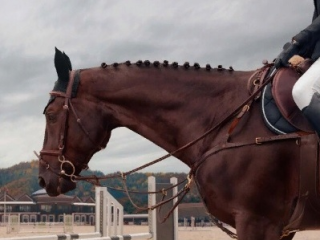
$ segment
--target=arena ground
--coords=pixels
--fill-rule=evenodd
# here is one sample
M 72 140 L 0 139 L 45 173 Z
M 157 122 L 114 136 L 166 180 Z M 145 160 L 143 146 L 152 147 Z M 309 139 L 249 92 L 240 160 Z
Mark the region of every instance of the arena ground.
M 216 227 L 198 227 L 193 229 L 184 227 L 179 227 L 178 236 L 178 240 L 193 240 L 197 239 L 206 240 L 230 240 L 231 238 L 226 235 L 226 234 Z M 12 237 L 16 236 L 49 235 L 54 235 L 58 233 L 50 233 L 46 232 L 38 233 L 24 233 L 22 232 L 18 233 L 14 233 L 6 234 L 7 230 L 5 226 L 0 226 L 0 239 Z M 296 234 L 295 240 L 320 240 L 320 231 L 306 231 L 302 232 Z M 129 233 L 137 233 L 146 232 L 149 228 L 146 226 L 134 226 L 124 225 L 124 234 Z M 94 232 L 94 227 L 92 226 L 75 226 L 73 230 L 75 234 L 76 233 Z M 28 229 L 31 230 L 33 229 Z

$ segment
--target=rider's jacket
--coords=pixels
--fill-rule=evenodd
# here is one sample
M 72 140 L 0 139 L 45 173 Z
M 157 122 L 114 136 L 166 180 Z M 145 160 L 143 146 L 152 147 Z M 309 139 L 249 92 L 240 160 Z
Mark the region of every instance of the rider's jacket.
M 314 0 L 314 4 L 315 8 L 313 16 L 312 22 L 309 26 L 293 37 L 294 41 L 295 39 L 301 47 L 299 54 L 300 55 L 304 57 L 310 57 L 314 60 L 318 59 L 320 56 L 320 0 Z

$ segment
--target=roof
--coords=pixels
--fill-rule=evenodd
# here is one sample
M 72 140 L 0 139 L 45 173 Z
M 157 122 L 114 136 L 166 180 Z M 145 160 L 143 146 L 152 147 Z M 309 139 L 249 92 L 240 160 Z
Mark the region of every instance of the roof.
M 41 195 L 33 196 L 34 201 L 38 203 L 52 203 L 50 204 L 56 203 L 54 204 L 61 203 L 67 203 L 69 204 L 73 203 L 73 199 L 75 199 L 71 196 L 64 195 L 60 195 L 55 197 L 48 196 L 50 195 L 44 194 L 46 195 Z
M 48 195 L 45 189 L 41 189 L 33 193 L 32 194 L 31 196 L 34 201 L 39 204 L 40 203 L 44 203 L 57 204 L 57 203 L 61 204 L 66 203 L 64 204 L 69 204 L 73 203 L 74 199 L 74 196 L 69 196 L 61 194 L 55 197 L 52 197 Z
M 31 197 L 26 194 L 22 194 L 24 195 L 20 195 L 20 196 L 15 198 L 16 201 L 33 201 Z
M 82 202 L 87 203 L 95 203 L 95 200 L 90 196 L 85 196 L 87 197 L 83 197 L 81 198 Z
M 19 196 L 13 197 L 9 194 L 7 193 L 5 194 L 0 192 L 0 203 L 3 204 L 12 204 L 16 205 L 31 204 L 48 204 L 46 205 L 55 204 L 75 205 L 82 206 L 94 206 L 95 204 L 95 200 L 91 197 L 87 196 L 87 197 L 80 198 L 76 196 L 71 196 L 60 194 L 59 196 L 53 197 L 49 196 L 46 191 L 45 189 L 40 189 L 30 195 L 32 196 L 30 196 L 26 194 L 20 194 Z
M 4 193 L 0 194 L 0 201 L 14 201 L 15 199 L 9 194 L 8 193 L 4 194 L 2 194 Z
M 38 190 L 31 194 L 31 196 L 42 195 L 47 194 L 47 193 L 45 189 L 42 189 Z

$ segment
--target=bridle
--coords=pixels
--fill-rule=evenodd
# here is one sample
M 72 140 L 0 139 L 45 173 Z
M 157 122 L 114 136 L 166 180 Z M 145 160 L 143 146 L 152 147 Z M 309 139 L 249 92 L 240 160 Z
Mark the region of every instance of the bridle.
M 46 164 L 46 169 L 63 178 L 69 178 L 72 182 L 76 182 L 76 168 L 74 164 L 69 160 L 65 156 L 65 149 L 66 141 L 68 133 L 68 121 L 70 109 L 75 117 L 78 124 L 91 142 L 94 146 L 98 146 L 92 139 L 89 134 L 89 133 L 83 125 L 80 118 L 79 118 L 71 101 L 72 97 L 72 90 L 74 83 L 76 74 L 80 74 L 80 70 L 75 71 L 70 71 L 68 85 L 65 93 L 58 91 L 51 91 L 50 94 L 53 97 L 64 97 L 63 113 L 59 135 L 59 141 L 57 149 L 43 150 L 43 148 L 40 152 L 39 160 L 41 164 Z M 45 155 L 57 156 L 57 158 L 60 163 L 60 173 L 50 166 L 49 162 L 46 161 L 41 157 Z M 81 170 L 88 169 L 88 164 L 84 163 L 79 164 Z M 69 167 L 72 171 L 67 172 L 65 167 Z M 97 149 L 103 149 L 103 146 Z

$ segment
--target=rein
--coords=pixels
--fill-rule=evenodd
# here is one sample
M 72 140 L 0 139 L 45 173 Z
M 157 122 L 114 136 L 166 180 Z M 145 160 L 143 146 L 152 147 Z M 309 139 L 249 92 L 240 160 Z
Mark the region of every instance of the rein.
M 72 161 L 66 159 L 64 155 L 65 149 L 65 144 L 67 137 L 67 129 L 69 113 L 69 108 L 71 110 L 77 120 L 77 122 L 90 141 L 95 145 L 96 145 L 86 128 L 82 125 L 81 120 L 78 116 L 75 109 L 72 104 L 72 88 L 74 81 L 75 72 L 71 71 L 66 93 L 54 91 L 50 92 L 51 95 L 58 97 L 64 97 L 65 99 L 63 108 L 64 112 L 63 118 L 64 124 L 62 124 L 59 135 L 60 137 L 58 146 L 56 150 L 40 150 L 40 156 L 35 153 L 39 159 L 39 162 L 46 165 L 46 169 L 52 172 L 61 178 L 67 178 L 74 182 L 82 180 L 99 186 L 101 180 L 120 177 L 123 183 L 123 191 L 125 191 L 133 205 L 140 210 L 153 210 L 159 207 L 177 197 L 179 197 L 178 201 L 177 201 L 165 217 L 162 222 L 166 220 L 188 192 L 197 170 L 202 163 L 211 155 L 226 148 L 244 146 L 244 144 L 222 145 L 218 145 L 208 152 L 193 165 L 190 170 L 186 179 L 171 187 L 153 193 L 163 193 L 163 200 L 154 206 L 144 208 L 138 207 L 132 200 L 126 182 L 126 176 L 157 163 L 172 156 L 177 153 L 193 145 L 205 137 L 236 116 L 236 117 L 227 135 L 227 139 L 230 134 L 239 120 L 250 108 L 252 102 L 262 90 L 273 78 L 276 72 L 275 67 L 265 80 L 249 97 L 221 121 L 194 140 L 171 152 L 159 158 L 132 170 L 125 172 L 119 172 L 114 174 L 98 177 L 95 175 L 86 176 L 76 175 L 76 167 Z M 57 156 L 58 160 L 60 163 L 60 172 L 57 171 L 50 166 L 50 164 L 42 159 L 42 155 L 48 155 Z M 186 180 L 187 182 L 183 188 L 174 196 L 168 199 L 164 200 L 167 190 L 173 187 L 183 184 Z M 87 164 L 78 165 L 82 170 L 88 168 Z M 257 140 L 253 143 L 258 144 Z M 67 168 L 72 171 L 66 171 Z

